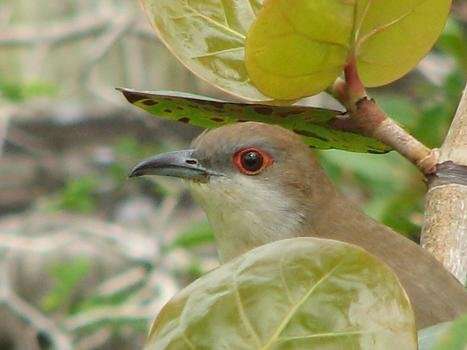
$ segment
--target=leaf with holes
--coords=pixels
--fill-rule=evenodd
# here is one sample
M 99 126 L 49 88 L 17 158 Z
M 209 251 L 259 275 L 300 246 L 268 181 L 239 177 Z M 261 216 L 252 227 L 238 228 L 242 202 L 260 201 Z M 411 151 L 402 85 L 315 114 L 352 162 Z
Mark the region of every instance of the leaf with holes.
M 129 89 L 119 89 L 130 103 L 160 118 L 182 122 L 205 128 L 212 128 L 237 122 L 253 121 L 279 125 L 301 135 L 305 143 L 314 148 L 323 149 L 338 149 L 366 153 L 385 153 L 391 150 L 388 146 L 372 138 L 351 132 L 338 129 L 334 127 L 341 113 L 337 111 L 319 108 L 298 106 L 274 106 L 255 104 L 234 103 L 226 102 L 196 95 L 177 92 L 142 92 Z
M 401 77 L 414 67 L 433 45 L 443 29 L 452 0 L 317 0 L 313 1 L 305 0 L 290 1 L 286 0 L 269 0 L 264 5 L 248 34 L 246 48 L 246 65 L 249 77 L 262 93 L 277 99 L 293 99 L 318 93 L 333 83 L 342 71 L 350 55 L 355 54 L 360 75 L 365 86 L 378 86 L 386 84 Z
M 249 100 L 271 100 L 262 94 L 250 83 L 244 63 L 244 51 L 246 34 L 262 5 L 263 0 L 140 0 L 152 24 L 159 36 L 176 57 L 189 69 L 203 79 L 225 91 Z
M 341 242 L 311 238 L 296 238 L 274 242 L 257 248 L 225 264 L 197 280 L 177 294 L 162 310 L 153 324 L 146 349 L 345 349 L 401 349 L 408 350 L 417 349 L 417 342 L 414 317 L 408 298 L 394 274 L 390 269 L 360 248 Z

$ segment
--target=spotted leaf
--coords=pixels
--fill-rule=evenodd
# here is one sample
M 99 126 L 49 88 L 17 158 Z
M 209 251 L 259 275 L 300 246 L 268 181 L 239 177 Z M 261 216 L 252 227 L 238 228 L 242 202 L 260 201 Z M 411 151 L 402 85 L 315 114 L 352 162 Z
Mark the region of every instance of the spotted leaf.
M 238 122 L 253 121 L 279 125 L 301 135 L 305 143 L 314 148 L 323 149 L 339 149 L 356 152 L 367 153 L 384 153 L 391 151 L 389 147 L 374 139 L 348 131 L 341 130 L 334 127 L 336 120 L 341 116 L 341 112 L 327 109 L 299 106 L 276 106 L 226 102 L 196 95 L 177 92 L 142 92 L 129 89 L 119 89 L 130 103 L 160 118 L 186 123 L 205 128 L 212 128 Z

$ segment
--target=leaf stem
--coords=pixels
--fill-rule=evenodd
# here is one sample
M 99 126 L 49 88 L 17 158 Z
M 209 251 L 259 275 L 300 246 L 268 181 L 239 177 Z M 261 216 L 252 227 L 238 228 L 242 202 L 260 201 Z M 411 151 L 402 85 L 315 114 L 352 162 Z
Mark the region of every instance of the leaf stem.
M 344 69 L 345 80 L 339 79 L 334 83 L 333 90 L 333 95 L 337 99 L 347 108 L 348 114 L 346 118 L 342 118 L 334 123 L 334 127 L 345 130 L 357 132 L 377 139 L 390 146 L 414 164 L 426 175 L 434 173 L 436 169 L 436 165 L 438 157 L 438 153 L 436 149 L 431 150 L 424 145 L 399 125 L 386 114 L 373 99 L 369 98 L 362 82 L 359 76 L 355 56 L 352 52 Z

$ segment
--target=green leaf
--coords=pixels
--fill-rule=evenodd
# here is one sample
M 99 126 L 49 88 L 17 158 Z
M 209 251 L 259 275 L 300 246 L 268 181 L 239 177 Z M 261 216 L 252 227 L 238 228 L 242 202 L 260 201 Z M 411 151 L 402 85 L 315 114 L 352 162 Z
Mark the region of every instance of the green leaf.
M 391 82 L 401 77 L 411 70 L 427 53 L 434 44 L 444 28 L 451 5 L 451 0 L 392 0 L 388 1 L 358 0 L 355 37 L 355 48 L 358 61 L 358 69 L 365 85 L 370 87 L 383 85 Z
M 152 24 L 159 36 L 176 57 L 189 69 L 201 78 L 225 91 L 249 100 L 257 101 L 270 100 L 259 92 L 250 82 L 244 63 L 245 36 L 261 7 L 263 0 L 189 0 L 140 0 Z
M 153 324 L 146 349 L 354 349 L 416 349 L 417 345 L 414 316 L 407 296 L 396 277 L 390 269 L 360 248 L 340 242 L 313 238 L 296 238 L 274 242 L 257 248 L 237 258 L 202 277 L 177 294 L 162 310 Z
M 393 0 L 389 1 L 359 0 L 348 1 L 338 0 L 299 0 L 291 2 L 286 0 L 269 0 L 263 7 L 248 34 L 246 48 L 246 68 L 251 79 L 261 92 L 276 99 L 293 99 L 316 94 L 332 84 L 342 71 L 350 55 L 355 54 L 360 75 L 366 86 L 380 86 L 400 78 L 416 65 L 421 58 L 430 50 L 443 28 L 451 4 L 451 0 Z
M 347 131 L 338 130 L 333 128 L 333 122 L 340 112 L 326 109 L 298 106 L 273 106 L 254 104 L 231 103 L 190 94 L 175 92 L 143 92 L 127 89 L 119 89 L 125 96 L 129 102 L 142 109 L 161 118 L 178 121 L 205 128 L 213 128 L 237 122 L 253 121 L 279 125 L 283 127 L 294 131 L 302 136 L 305 143 L 312 147 L 322 149 L 329 149 L 333 148 L 365 153 L 384 153 L 391 151 L 389 147 L 374 139 Z
M 467 347 L 467 315 L 464 315 L 455 321 L 442 323 L 431 327 L 426 328 L 420 331 L 418 336 L 419 340 L 419 350 L 465 350 Z
M 251 79 L 261 92 L 276 99 L 292 99 L 315 94 L 323 90 L 334 82 L 342 70 L 347 58 L 352 31 L 354 7 L 350 1 L 334 0 L 318 0 L 314 1 L 304 0 L 291 1 L 283 0 L 269 0 L 263 7 L 248 34 L 246 48 L 246 66 Z

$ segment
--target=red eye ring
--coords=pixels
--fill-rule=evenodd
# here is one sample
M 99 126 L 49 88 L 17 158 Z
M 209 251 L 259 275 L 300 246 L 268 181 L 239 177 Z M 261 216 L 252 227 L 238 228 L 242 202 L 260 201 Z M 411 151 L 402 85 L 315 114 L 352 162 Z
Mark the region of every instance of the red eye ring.
M 274 162 L 273 158 L 267 153 L 259 149 L 255 148 L 245 148 L 238 151 L 234 154 L 233 159 L 234 164 L 241 173 L 248 175 L 256 175 L 269 166 Z

